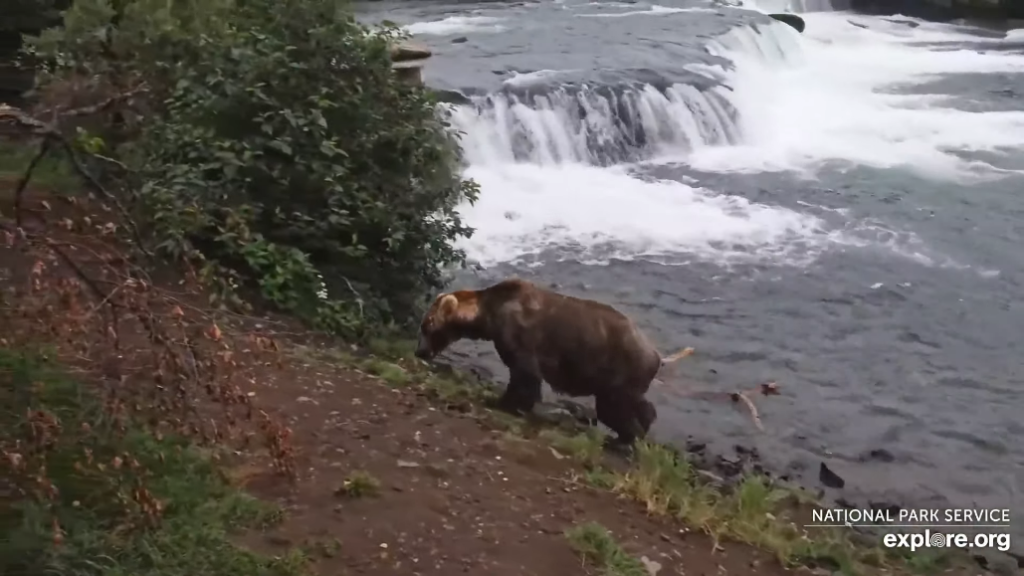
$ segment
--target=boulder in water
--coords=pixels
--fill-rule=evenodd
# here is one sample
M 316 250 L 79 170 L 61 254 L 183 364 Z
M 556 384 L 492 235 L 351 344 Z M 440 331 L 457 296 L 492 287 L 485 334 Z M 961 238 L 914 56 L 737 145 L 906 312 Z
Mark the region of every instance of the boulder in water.
M 805 30 L 805 22 L 801 17 L 795 14 L 782 13 L 767 14 L 772 18 L 789 25 L 801 33 Z

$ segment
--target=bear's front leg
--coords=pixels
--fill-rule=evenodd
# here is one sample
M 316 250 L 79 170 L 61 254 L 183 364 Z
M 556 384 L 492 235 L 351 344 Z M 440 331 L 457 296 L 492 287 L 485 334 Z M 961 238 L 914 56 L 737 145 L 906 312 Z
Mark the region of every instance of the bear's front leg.
M 535 405 L 541 400 L 542 379 L 528 372 L 520 370 L 510 370 L 510 381 L 503 394 L 496 402 L 496 408 L 517 415 L 523 415 L 531 413 Z
M 508 367 L 510 376 L 509 382 L 503 394 L 494 404 L 496 408 L 516 415 L 529 414 L 540 400 L 543 380 L 536 359 L 526 351 L 528 347 L 507 342 L 503 339 L 497 339 L 495 343 L 495 348 L 504 364 Z

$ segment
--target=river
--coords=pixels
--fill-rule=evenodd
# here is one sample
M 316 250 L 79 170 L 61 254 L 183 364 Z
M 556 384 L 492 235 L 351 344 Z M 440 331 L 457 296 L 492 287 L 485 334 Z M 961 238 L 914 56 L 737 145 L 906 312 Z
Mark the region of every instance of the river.
M 740 6 L 698 1 L 376 2 L 362 6 L 363 17 L 396 21 L 436 51 L 424 72 L 429 85 L 469 94 L 474 104 L 455 107 L 451 122 L 464 133 L 467 174 L 482 185 L 481 199 L 461 211 L 477 234 L 461 243 L 477 271 L 459 276 L 460 286 L 481 286 L 513 274 L 580 296 L 607 301 L 635 318 L 666 352 L 691 345 L 698 353 L 677 365 L 676 376 L 650 394 L 660 409 L 653 436 L 667 442 L 701 441 L 726 454 L 736 445 L 757 447 L 767 467 L 816 487 L 820 461 L 845 478 L 845 488 L 828 494 L 855 502 L 898 502 L 905 505 L 1011 508 L 1017 551 L 1024 539 L 1024 267 L 1024 31 L 996 32 L 902 17 L 871 17 L 835 10 L 828 0 L 748 2 Z M 686 396 L 685 389 L 733 390 L 777 380 L 784 394 L 758 402 L 766 431 L 758 431 L 743 410 Z M 505 373 L 490 347 L 463 343 L 456 350 L 504 378 Z M 762 12 L 799 11 L 807 23 L 804 35 Z

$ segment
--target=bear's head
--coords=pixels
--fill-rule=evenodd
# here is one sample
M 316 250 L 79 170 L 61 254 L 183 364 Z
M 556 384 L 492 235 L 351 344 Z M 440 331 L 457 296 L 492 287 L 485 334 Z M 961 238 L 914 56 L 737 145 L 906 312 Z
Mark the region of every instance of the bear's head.
M 449 345 L 465 336 L 477 319 L 479 308 L 475 293 L 467 291 L 439 295 L 426 313 L 421 323 L 419 338 L 415 356 L 428 361 L 445 350 Z

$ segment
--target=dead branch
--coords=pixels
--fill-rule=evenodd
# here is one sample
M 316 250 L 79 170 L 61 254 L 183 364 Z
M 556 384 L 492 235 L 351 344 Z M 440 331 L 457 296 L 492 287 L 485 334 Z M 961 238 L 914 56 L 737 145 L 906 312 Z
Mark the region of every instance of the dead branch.
M 746 392 L 741 392 L 737 393 L 733 392 L 730 397 L 735 402 L 742 401 L 748 409 L 755 425 L 759 430 L 764 431 L 762 423 L 759 417 L 757 409 L 752 400 L 748 397 Z
M 31 179 L 32 175 L 39 163 L 48 153 L 50 149 L 50 141 L 45 138 L 38 151 L 29 164 L 25 172 L 19 180 L 15 191 L 14 206 L 15 219 L 17 227 L 21 228 L 23 224 L 22 215 L 22 208 L 24 192 Z
M 101 102 L 94 105 L 72 109 L 60 110 L 55 110 L 57 116 L 63 118 L 74 117 L 89 116 L 106 111 L 111 108 L 116 104 L 124 102 L 149 91 L 149 87 L 144 84 L 135 88 L 113 96 Z
M 115 196 L 108 191 L 85 167 L 73 145 L 60 131 L 55 125 L 45 123 L 31 116 L 19 109 L 5 104 L 0 104 L 0 121 L 6 120 L 28 129 L 44 139 L 41 151 L 48 151 L 54 142 L 58 144 L 67 155 L 76 171 L 94 192 L 113 204 L 124 220 L 125 224 L 131 231 L 137 246 L 146 256 L 152 257 L 151 253 L 147 250 L 138 229 L 128 211 Z M 26 186 L 38 162 L 36 159 L 29 167 L 22 177 Z M 73 114 L 76 110 L 66 112 L 65 116 Z M 20 216 L 16 213 L 16 218 L 20 223 Z M 43 154 L 37 157 L 41 159 Z

